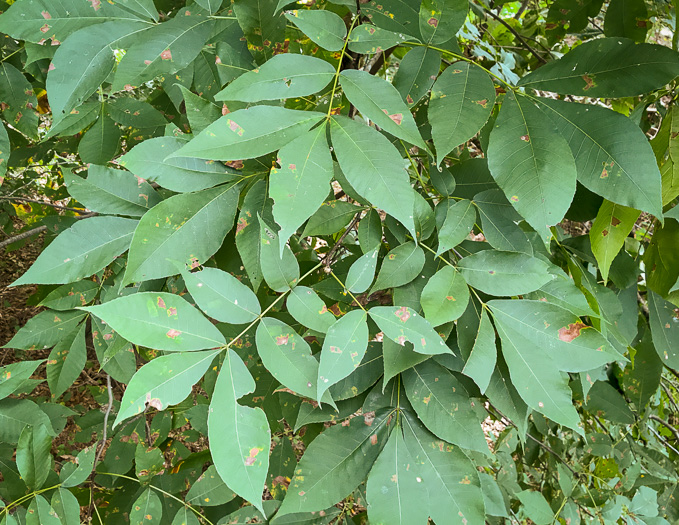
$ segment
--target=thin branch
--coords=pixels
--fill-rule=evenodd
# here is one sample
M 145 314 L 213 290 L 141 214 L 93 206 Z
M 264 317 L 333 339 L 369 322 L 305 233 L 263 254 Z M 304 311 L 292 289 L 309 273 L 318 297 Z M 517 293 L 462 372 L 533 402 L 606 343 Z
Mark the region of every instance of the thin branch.
M 96 455 L 93 467 L 93 472 L 96 467 L 105 447 L 107 439 L 107 429 L 108 421 L 113 405 L 113 397 L 111 381 L 111 377 L 107 373 L 107 381 L 108 403 L 104 417 L 103 430 L 101 445 Z
M 34 199 L 27 198 L 21 197 L 11 197 L 5 196 L 0 198 L 0 200 L 19 201 L 24 202 L 35 203 L 43 205 L 52 207 L 56 209 L 75 212 L 79 213 L 83 213 L 84 209 L 80 209 L 69 207 L 59 205 Z
M 346 237 L 353 229 L 360 220 L 361 216 L 361 212 L 358 212 L 343 234 L 340 237 L 325 257 L 323 262 L 328 270 L 333 262 L 334 256 L 341 246 L 342 243 Z
M 9 238 L 1 242 L 0 243 L 0 250 L 6 246 L 47 230 L 46 226 L 42 225 Z M 79 220 L 89 218 L 98 214 L 93 212 L 86 214 L 76 217 L 72 217 L 76 220 Z
M 675 448 L 668 442 L 666 438 L 665 438 L 657 432 L 654 428 L 650 427 L 649 428 L 656 437 L 662 441 L 664 445 L 671 449 L 673 451 L 678 455 L 679 455 L 679 451 Z
M 507 28 L 519 41 L 525 48 L 543 64 L 548 62 L 525 40 L 523 36 L 518 33 L 515 29 L 504 20 L 500 17 L 491 11 L 486 11 L 487 14 Z
M 649 418 L 660 423 L 668 429 L 674 436 L 678 443 L 679 441 L 679 431 L 675 427 L 665 420 L 654 414 L 653 414 L 649 416 Z
M 679 407 L 675 401 L 669 389 L 661 381 L 660 385 L 663 390 L 667 396 L 669 401 L 673 408 L 676 413 L 679 414 Z

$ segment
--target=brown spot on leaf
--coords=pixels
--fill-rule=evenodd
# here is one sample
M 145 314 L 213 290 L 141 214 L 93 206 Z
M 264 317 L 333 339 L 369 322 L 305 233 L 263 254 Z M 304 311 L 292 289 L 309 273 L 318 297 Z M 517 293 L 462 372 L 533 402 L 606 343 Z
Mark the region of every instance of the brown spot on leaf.
M 174 339 L 178 336 L 181 335 L 182 332 L 175 329 L 170 329 L 166 334 L 168 338 Z
M 49 31 L 50 27 L 48 24 L 44 24 L 40 29 L 41 32 L 46 33 Z
M 437 18 L 433 17 L 431 17 L 427 22 L 427 24 L 435 28 L 438 26 L 439 21 Z
M 605 237 L 609 234 L 608 230 L 604 229 L 602 232 L 602 236 Z
M 91 4 L 92 8 L 96 11 L 100 9 L 101 5 L 101 0 L 88 0 Z
M 407 322 L 411 315 L 407 307 L 400 307 L 395 313 L 395 314 L 403 323 Z
M 287 345 L 289 340 L 289 335 L 279 335 L 281 336 L 277 336 L 275 340 L 276 344 L 280 346 L 283 345 Z
M 594 81 L 593 77 L 592 77 L 588 75 L 583 75 L 582 78 L 586 85 L 582 90 L 586 91 L 595 86 L 597 85 Z
M 520 139 L 525 142 L 529 142 L 530 140 L 529 135 L 526 134 L 526 135 L 521 136 Z
M 560 328 L 558 332 L 558 336 L 561 341 L 570 342 L 579 336 L 582 329 L 587 326 L 583 323 L 579 321 L 578 322 L 569 324 L 567 327 Z
M 163 309 L 166 308 L 166 305 L 163 299 L 159 296 L 157 299 L 157 303 L 158 307 L 163 308 Z
M 372 434 L 370 438 L 370 441 L 372 445 L 376 445 L 378 442 L 378 438 L 376 434 Z
M 621 222 L 619 219 L 614 216 L 611 219 L 611 225 L 614 227 L 618 226 Z
M 44 19 L 48 20 L 52 18 L 49 12 L 45 11 L 42 11 L 41 14 L 42 15 Z
M 165 49 L 160 55 L 161 59 L 166 60 L 170 60 L 172 59 L 172 55 L 170 50 L 169 49 Z

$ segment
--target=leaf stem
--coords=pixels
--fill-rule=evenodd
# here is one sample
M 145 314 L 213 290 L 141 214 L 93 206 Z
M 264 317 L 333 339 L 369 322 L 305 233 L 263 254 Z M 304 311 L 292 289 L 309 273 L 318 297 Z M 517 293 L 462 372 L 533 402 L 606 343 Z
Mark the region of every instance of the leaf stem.
M 336 71 L 334 78 L 332 90 L 330 95 L 328 111 L 326 117 L 327 120 L 329 120 L 331 116 L 333 105 L 333 101 L 335 93 L 337 88 L 339 76 L 341 69 L 343 59 L 345 55 L 351 33 L 355 25 L 359 18 L 359 16 L 355 16 L 351 23 L 346 36 L 345 40 L 339 59 Z
M 352 293 L 352 292 L 347 289 L 346 286 L 331 270 L 330 273 L 333 278 L 343 287 L 345 291 L 361 309 L 365 312 L 366 312 L 365 308 L 363 306 Z

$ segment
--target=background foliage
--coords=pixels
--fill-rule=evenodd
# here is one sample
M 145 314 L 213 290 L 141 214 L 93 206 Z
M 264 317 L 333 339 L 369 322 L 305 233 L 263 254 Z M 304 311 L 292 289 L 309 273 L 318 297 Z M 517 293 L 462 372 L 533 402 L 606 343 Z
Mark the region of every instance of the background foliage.
M 43 307 L 5 346 L 0 372 L 0 524 L 144 523 L 403 524 L 556 523 L 678 523 L 679 261 L 679 127 L 676 1 L 604 0 L 496 2 L 457 0 L 335 0 L 294 4 L 286 0 L 21 0 L 2 2 L 0 168 L 3 172 L 0 218 L 7 254 L 45 231 L 45 249 L 14 285 L 37 285 L 29 303 Z

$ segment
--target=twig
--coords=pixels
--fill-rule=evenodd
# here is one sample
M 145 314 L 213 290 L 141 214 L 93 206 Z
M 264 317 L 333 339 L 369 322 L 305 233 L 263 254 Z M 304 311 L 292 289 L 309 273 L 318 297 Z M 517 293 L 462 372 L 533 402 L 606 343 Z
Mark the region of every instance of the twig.
M 93 470 L 94 471 L 103 452 L 107 439 L 107 428 L 109 416 L 113 406 L 113 397 L 111 381 L 111 377 L 107 373 L 107 383 L 108 401 L 108 405 L 105 413 L 103 427 L 103 433 L 101 442 L 101 446 L 98 451 L 94 461 Z
M 679 441 L 679 431 L 675 427 L 665 420 L 654 414 L 653 414 L 649 416 L 650 417 L 648 418 L 654 420 L 660 423 L 668 429 L 674 436 L 678 443 Z
M 1 242 L 0 243 L 0 250 L 6 246 L 47 230 L 46 226 L 42 225 L 9 238 Z M 93 212 L 86 214 L 76 217 L 72 217 L 76 220 L 79 220 L 89 218 L 97 215 L 97 213 Z
M 512 27 L 507 22 L 497 15 L 491 11 L 486 11 L 487 14 L 507 28 L 519 41 L 523 46 L 543 64 L 545 64 L 548 62 L 542 56 L 538 54 L 536 50 L 532 48 L 524 38 Z
M 679 455 L 679 450 L 678 450 L 669 443 L 666 438 L 665 438 L 657 432 L 654 428 L 650 427 L 649 428 L 659 440 L 663 442 L 663 444 Z
M 675 401 L 669 389 L 661 382 L 660 385 L 663 390 L 667 396 L 669 401 L 673 408 L 676 413 L 679 414 L 679 407 Z
M 360 220 L 362 212 L 358 212 L 352 221 L 338 240 L 325 257 L 323 262 L 327 269 L 329 269 L 333 261 L 334 256 L 344 240 L 349 233 L 356 225 Z
M 34 199 L 27 198 L 21 197 L 13 197 L 5 196 L 0 198 L 0 200 L 20 201 L 23 202 L 35 203 L 52 207 L 56 209 L 75 212 L 80 213 L 84 213 L 84 209 L 80 209 L 69 207 L 59 205 Z

